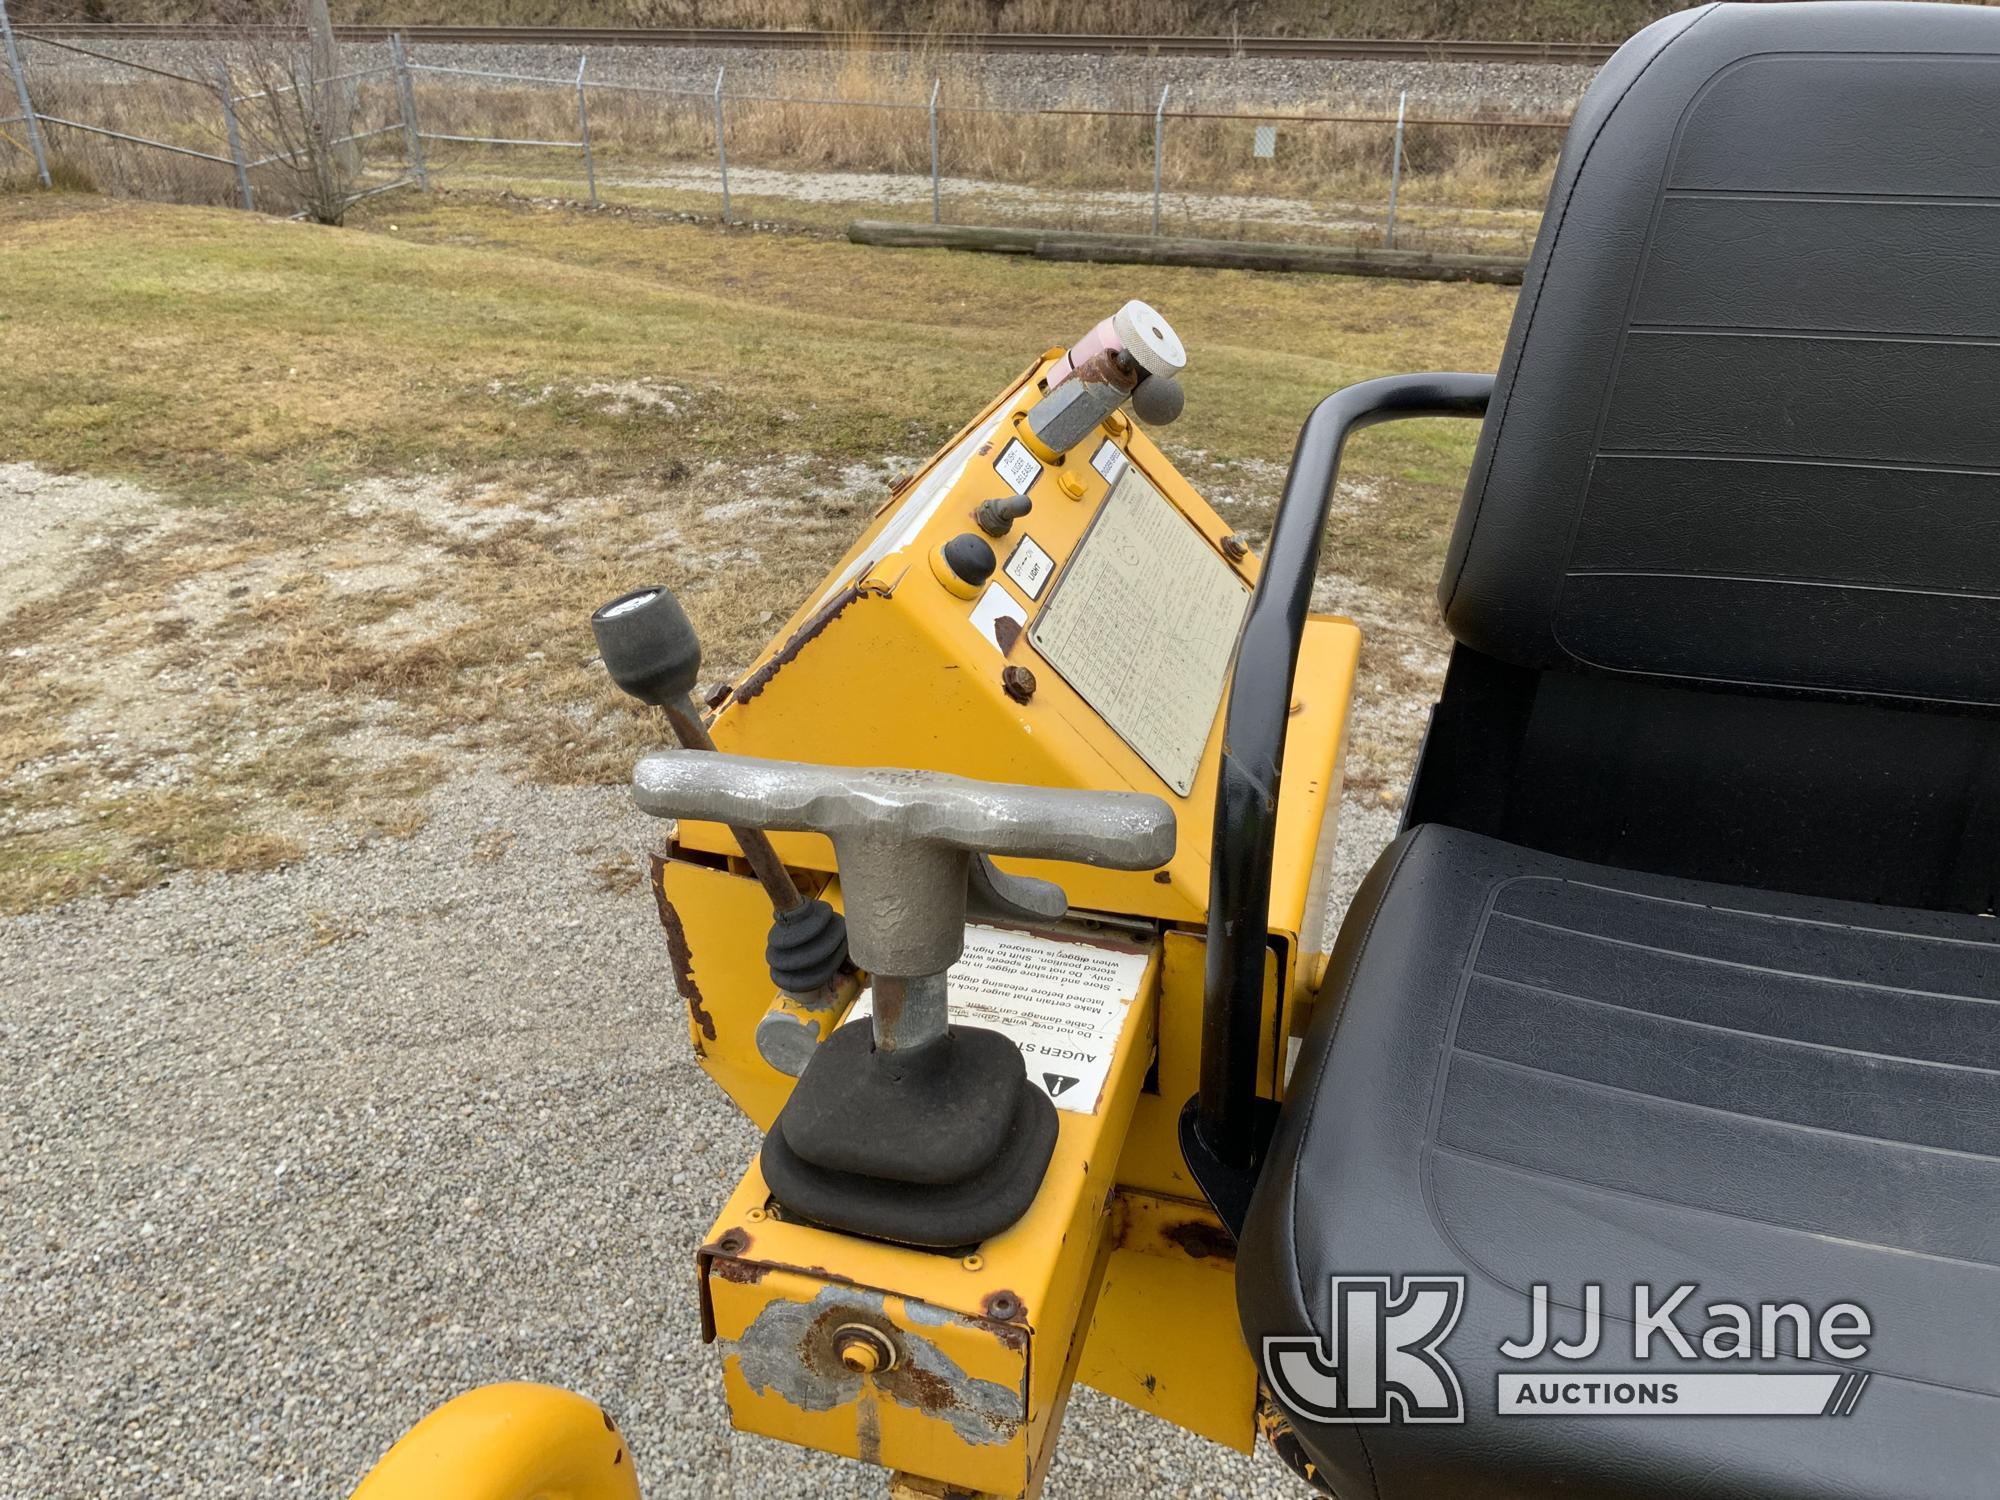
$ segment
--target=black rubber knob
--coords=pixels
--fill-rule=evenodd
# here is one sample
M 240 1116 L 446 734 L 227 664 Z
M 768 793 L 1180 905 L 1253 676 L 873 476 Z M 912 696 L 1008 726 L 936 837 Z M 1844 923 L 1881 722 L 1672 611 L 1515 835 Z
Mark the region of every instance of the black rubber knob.
M 1012 494 L 983 501 L 975 510 L 974 518 L 980 529 L 988 535 L 997 538 L 1007 535 L 1015 521 L 1028 515 L 1033 507 L 1032 501 L 1027 495 Z
M 993 549 L 987 540 L 974 532 L 959 533 L 944 543 L 942 553 L 945 564 L 958 579 L 972 587 L 983 585 L 995 572 L 997 560 Z
M 1176 420 L 1184 410 L 1185 394 L 1178 381 L 1170 376 L 1149 375 L 1140 381 L 1132 396 L 1133 414 L 1149 426 L 1165 426 Z
M 773 982 L 786 993 L 807 995 L 832 982 L 848 958 L 845 919 L 823 900 L 811 899 L 787 912 L 775 913 L 767 943 L 766 960 Z
M 693 627 L 672 592 L 662 585 L 628 592 L 600 607 L 591 617 L 591 627 L 608 673 L 621 689 L 644 702 L 660 706 L 686 697 L 696 685 L 700 664 L 700 643 Z

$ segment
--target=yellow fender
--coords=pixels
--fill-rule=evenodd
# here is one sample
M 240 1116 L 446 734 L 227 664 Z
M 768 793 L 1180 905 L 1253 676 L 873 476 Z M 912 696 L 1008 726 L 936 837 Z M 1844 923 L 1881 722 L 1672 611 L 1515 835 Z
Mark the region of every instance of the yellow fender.
M 355 1490 L 351 1500 L 641 1500 L 633 1458 L 610 1416 L 586 1397 L 555 1387 L 523 1381 L 489 1385 L 464 1393 L 426 1416 L 396 1443 Z

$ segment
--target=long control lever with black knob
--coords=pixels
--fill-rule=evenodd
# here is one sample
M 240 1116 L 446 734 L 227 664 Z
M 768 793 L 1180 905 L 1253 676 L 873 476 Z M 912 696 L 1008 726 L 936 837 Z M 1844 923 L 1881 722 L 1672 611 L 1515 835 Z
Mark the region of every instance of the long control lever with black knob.
M 759 1053 L 777 1069 L 795 1076 L 857 991 L 843 918 L 826 901 L 804 897 L 761 827 L 732 825 L 730 830 L 774 908 L 765 958 L 773 981 L 788 1003 L 775 1004 L 756 1031 Z M 662 709 L 677 740 L 686 750 L 714 754 L 717 750 L 692 699 L 701 661 L 699 637 L 674 594 L 662 585 L 624 593 L 592 613 L 591 626 L 606 668 L 616 684 L 634 698 Z
M 762 1164 L 767 1184 L 785 1211 L 823 1226 L 911 1245 L 953 1247 L 978 1243 L 1014 1223 L 1032 1202 L 1053 1148 L 1057 1129 L 1053 1104 L 1029 1082 L 1018 1046 L 997 1031 L 951 1023 L 946 973 L 963 951 L 969 897 L 1052 921 L 1067 906 L 1057 886 L 999 872 L 986 857 L 990 853 L 1137 870 L 1163 866 L 1175 850 L 1176 822 L 1169 805 L 1150 794 L 1010 786 L 915 770 L 844 768 L 669 750 L 643 757 L 634 773 L 634 801 L 650 815 L 715 820 L 735 827 L 820 833 L 834 843 L 853 958 L 874 977 L 873 1020 L 844 1025 L 816 1050 L 764 1144 Z

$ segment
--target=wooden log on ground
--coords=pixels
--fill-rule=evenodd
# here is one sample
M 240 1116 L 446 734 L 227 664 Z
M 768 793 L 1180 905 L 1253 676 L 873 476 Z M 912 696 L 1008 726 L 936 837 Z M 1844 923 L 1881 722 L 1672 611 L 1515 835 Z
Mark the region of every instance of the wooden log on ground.
M 902 248 L 948 248 L 1028 255 L 1053 261 L 1119 263 L 1397 277 L 1413 279 L 1519 284 L 1525 270 L 1526 258 L 1479 254 L 1436 254 L 1420 251 L 1208 239 L 1192 239 L 970 225 L 933 225 L 864 220 L 849 225 L 848 238 L 855 243 Z

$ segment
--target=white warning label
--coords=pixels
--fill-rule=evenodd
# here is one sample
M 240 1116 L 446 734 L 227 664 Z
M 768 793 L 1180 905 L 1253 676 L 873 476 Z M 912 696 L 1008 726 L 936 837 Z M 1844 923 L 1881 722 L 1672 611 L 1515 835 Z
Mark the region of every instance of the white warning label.
M 1042 471 L 1041 464 L 1021 441 L 1015 440 L 1009 441 L 994 461 L 995 473 L 1017 493 L 1027 494 Z
M 1053 938 L 974 924 L 966 927 L 964 953 L 948 974 L 952 1023 L 984 1026 L 1005 1033 L 1021 1048 L 1029 1077 L 1061 1109 L 1085 1115 L 1097 1112 L 1115 1049 L 1149 961 L 1149 952 L 1134 945 L 1095 940 Z M 849 1022 L 872 1014 L 872 992 L 864 991 L 847 1014 Z
M 1024 534 L 1005 565 L 1004 572 L 1031 600 L 1038 599 L 1054 569 L 1054 562 L 1048 553 L 1036 543 L 1032 537 Z

